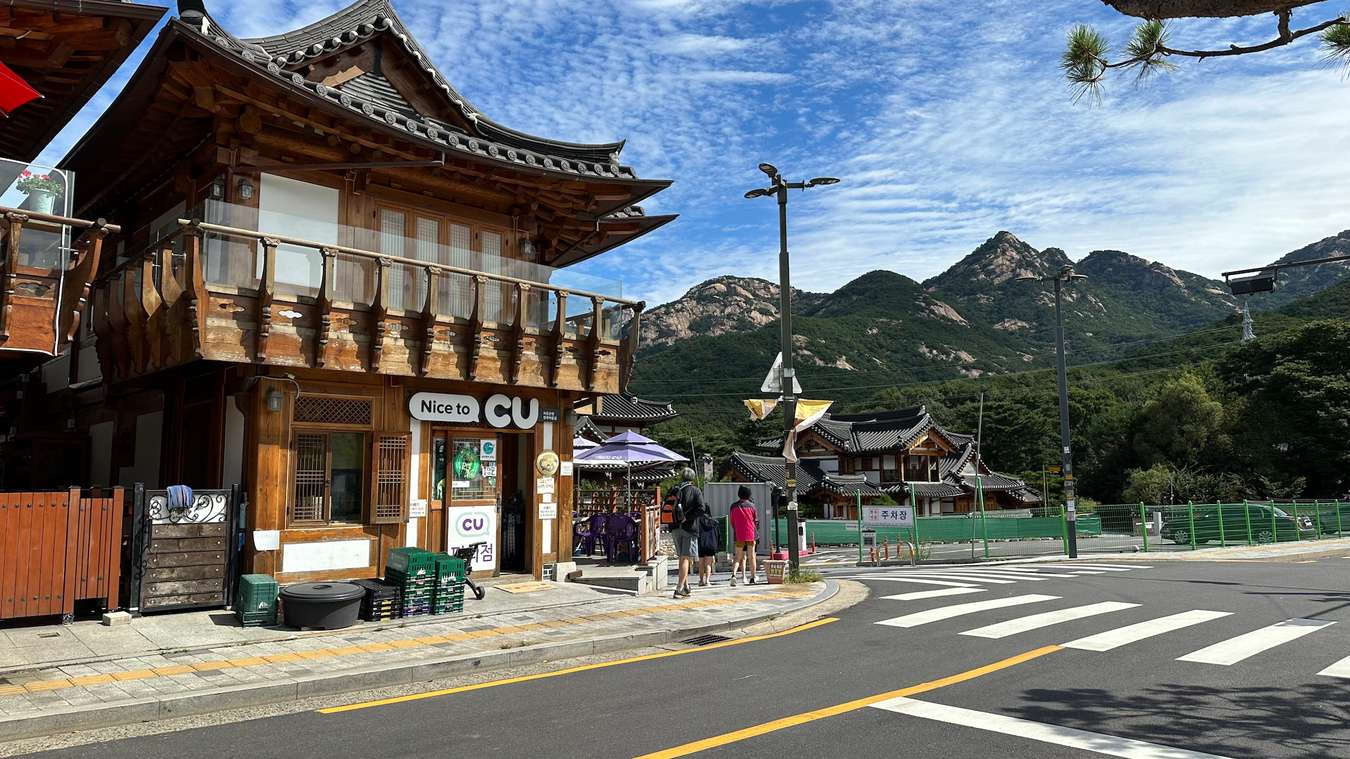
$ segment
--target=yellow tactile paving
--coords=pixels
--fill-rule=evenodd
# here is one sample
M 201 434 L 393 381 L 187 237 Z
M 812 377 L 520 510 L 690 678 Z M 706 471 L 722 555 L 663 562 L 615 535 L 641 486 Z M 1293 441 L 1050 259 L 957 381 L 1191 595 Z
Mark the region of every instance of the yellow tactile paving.
M 287 663 L 299 661 L 301 658 L 298 654 L 292 653 L 268 655 L 261 657 L 265 659 L 270 663 Z
M 160 667 L 153 670 L 158 676 L 166 676 L 182 674 L 187 674 L 193 672 L 192 666 L 187 665 L 172 665 L 170 666 Z
M 153 669 L 143 669 L 130 671 L 112 673 L 113 677 L 118 681 L 125 681 L 145 679 L 158 676 Z
M 211 671 L 228 668 L 232 666 L 228 661 L 208 661 L 191 664 L 192 668 L 197 671 Z
M 267 660 L 261 657 L 247 657 L 240 659 L 230 660 L 232 665 L 236 667 L 244 667 L 264 665 L 268 663 Z
M 330 649 L 338 656 L 343 656 L 360 654 L 366 652 L 362 646 L 356 645 L 351 646 L 341 647 Z
M 336 655 L 334 649 L 328 648 L 297 652 L 302 659 L 313 660 L 330 658 Z M 374 650 L 389 650 L 388 644 L 366 644 L 369 646 L 383 646 Z
M 398 640 L 388 641 L 389 645 L 396 649 L 408 649 L 420 647 L 423 645 L 414 639 L 402 639 Z M 336 652 L 336 648 L 332 650 Z
M 23 687 L 29 692 L 35 692 L 59 689 L 72 687 L 69 679 L 64 679 L 45 680 L 26 683 Z
M 3 686 L 0 686 L 0 695 L 11 695 L 24 693 L 25 691 L 24 686 L 10 685 Z
M 388 643 L 381 642 L 379 643 L 374 643 L 364 644 L 359 646 L 363 651 L 372 653 L 391 650 L 393 647 Z M 325 657 L 307 656 L 304 658 L 323 658 Z M 309 652 L 313 654 L 317 652 Z
M 83 686 L 105 684 L 114 682 L 114 677 L 110 674 L 97 674 L 70 678 L 71 684 L 75 686 Z M 0 687 L 0 694 L 5 694 L 4 689 Z

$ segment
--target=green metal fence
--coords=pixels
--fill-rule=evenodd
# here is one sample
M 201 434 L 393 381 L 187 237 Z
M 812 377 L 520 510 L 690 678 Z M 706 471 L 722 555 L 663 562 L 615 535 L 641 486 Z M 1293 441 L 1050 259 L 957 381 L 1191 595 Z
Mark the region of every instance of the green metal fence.
M 1152 505 L 1142 504 L 1098 504 L 1079 512 L 1077 522 L 1080 552 L 1169 551 L 1314 540 L 1350 534 L 1350 500 L 1300 500 L 1296 501 L 1250 501 L 1227 503 Z M 1040 540 L 1039 545 L 1025 544 L 1027 552 L 1046 553 L 1045 539 L 1056 539 L 1049 551 L 1065 550 L 1066 524 L 1062 509 L 1050 507 L 1030 511 L 1031 516 L 1009 517 L 990 511 L 983 519 L 977 512 L 969 515 L 916 518 L 917 529 L 875 527 L 877 542 L 916 541 L 921 544 L 942 544 L 1002 542 L 995 551 L 1002 556 L 1018 555 L 1020 548 L 1007 542 Z M 805 520 L 808 541 L 820 545 L 858 545 L 861 539 L 858 522 L 849 520 Z M 787 538 L 786 520 L 779 519 L 779 534 Z

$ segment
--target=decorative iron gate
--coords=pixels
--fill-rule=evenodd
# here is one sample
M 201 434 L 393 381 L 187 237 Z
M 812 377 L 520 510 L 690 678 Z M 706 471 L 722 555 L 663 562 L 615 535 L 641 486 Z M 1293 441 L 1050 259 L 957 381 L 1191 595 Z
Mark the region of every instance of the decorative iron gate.
M 167 490 L 146 490 L 138 483 L 134 490 L 131 582 L 129 608 L 133 613 L 228 606 L 232 601 L 238 555 L 236 534 L 239 522 L 240 494 L 238 486 L 228 490 L 194 490 L 190 507 L 171 509 Z

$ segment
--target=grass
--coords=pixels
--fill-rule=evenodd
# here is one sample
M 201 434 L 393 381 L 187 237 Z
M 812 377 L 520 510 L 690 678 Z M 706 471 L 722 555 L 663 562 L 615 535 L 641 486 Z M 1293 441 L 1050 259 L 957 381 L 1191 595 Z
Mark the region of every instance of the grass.
M 799 570 L 789 571 L 785 581 L 790 584 L 805 584 L 823 581 L 823 576 L 819 572 L 812 570 Z

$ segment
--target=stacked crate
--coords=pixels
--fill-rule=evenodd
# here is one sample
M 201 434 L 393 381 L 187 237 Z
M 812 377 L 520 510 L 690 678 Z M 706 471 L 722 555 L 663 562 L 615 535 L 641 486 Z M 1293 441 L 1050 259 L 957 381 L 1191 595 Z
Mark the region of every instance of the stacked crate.
M 234 609 L 242 627 L 253 627 L 275 625 L 277 618 L 277 603 L 279 588 L 277 581 L 269 575 L 261 574 L 247 574 L 240 578 L 237 596 L 234 603 Z
M 376 579 L 351 581 L 366 590 L 362 600 L 359 615 L 361 619 L 368 621 L 382 621 L 400 618 L 402 614 L 402 595 L 400 587 L 392 582 Z
M 431 613 L 435 594 L 435 576 L 434 553 L 413 546 L 390 550 L 385 569 L 385 581 L 400 588 L 402 602 L 402 616 L 406 617 Z
M 443 553 L 435 554 L 434 564 L 436 576 L 433 614 L 442 614 L 463 611 L 465 582 L 468 570 L 465 561 Z

